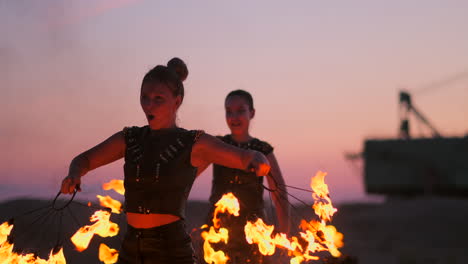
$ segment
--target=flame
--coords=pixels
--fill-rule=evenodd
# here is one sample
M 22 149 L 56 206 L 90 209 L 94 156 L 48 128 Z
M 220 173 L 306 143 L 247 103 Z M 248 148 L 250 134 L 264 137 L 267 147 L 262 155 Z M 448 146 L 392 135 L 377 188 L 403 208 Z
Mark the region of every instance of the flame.
M 251 244 L 258 244 L 259 250 L 263 255 L 273 255 L 277 247 L 285 249 L 288 251 L 290 256 L 294 256 L 289 263 L 300 263 L 306 260 L 319 260 L 317 256 L 311 255 L 320 251 L 329 251 L 333 256 L 337 257 L 342 254 L 336 249 L 343 246 L 342 241 L 343 235 L 337 231 L 335 227 L 323 225 L 321 222 L 313 221 L 309 223 L 303 220 L 301 227 L 303 227 L 305 232 L 300 232 L 300 237 L 305 243 L 306 247 L 304 248 L 299 241 L 299 238 L 294 236 L 289 239 L 287 238 L 286 234 L 278 233 L 273 236 L 274 226 L 266 225 L 262 219 L 257 219 L 256 223 L 248 222 L 245 227 L 245 233 L 247 242 Z
M 7 240 L 7 238 L 11 231 L 14 226 L 5 221 L 0 227 L 0 264 L 63 264 L 67 264 L 63 253 L 63 249 L 61 247 L 55 254 L 53 249 L 51 251 L 48 260 L 45 260 L 38 257 L 31 253 L 22 255 L 17 253 L 13 252 L 14 245 L 9 243 Z
M 270 226 L 264 223 L 262 219 L 259 219 L 255 222 L 248 222 L 244 229 L 247 242 L 251 244 L 257 244 L 261 254 L 266 255 L 274 255 L 276 248 L 282 248 L 288 250 L 288 255 L 292 257 L 290 261 L 291 264 L 298 264 L 304 261 L 317 260 L 320 258 L 312 254 L 322 251 L 328 251 L 333 257 L 339 257 L 341 254 L 338 249 L 343 246 L 343 234 L 337 231 L 336 227 L 325 224 L 331 220 L 333 215 L 337 210 L 332 204 L 329 194 L 328 186 L 325 184 L 324 179 L 326 173 L 319 171 L 311 180 L 311 187 L 313 191 L 314 205 L 312 206 L 316 214 L 320 219 L 320 221 L 314 220 L 308 222 L 303 219 L 299 227 L 304 231 L 299 233 L 299 237 L 292 236 L 289 240 L 286 234 L 278 233 L 273 236 L 274 226 Z
M 244 228 L 247 242 L 250 244 L 258 244 L 260 253 L 264 255 L 272 255 L 275 253 L 276 247 L 287 249 L 290 253 L 290 255 L 297 255 L 307 259 L 319 259 L 311 256 L 309 257 L 304 257 L 302 252 L 304 251 L 297 237 L 293 237 L 289 240 L 286 235 L 282 233 L 278 233 L 272 236 L 274 230 L 274 226 L 265 224 L 262 219 L 258 218 L 256 222 L 248 222 Z M 313 243 L 313 237 L 311 242 Z
M 119 255 L 117 250 L 109 248 L 108 246 L 102 243 L 101 243 L 99 247 L 99 259 L 100 261 L 105 263 L 106 264 L 113 264 L 117 262 L 118 258 Z
M 258 244 L 260 252 L 264 255 L 273 255 L 275 251 L 275 246 L 274 241 L 270 238 L 272 233 L 274 229 L 274 226 L 270 226 L 265 224 L 262 219 L 257 219 L 256 223 L 249 222 L 248 221 L 244 229 L 246 235 L 246 239 L 249 244 L 255 243 Z
M 57 253 L 54 254 L 52 249 L 51 253 L 50 251 L 49 259 L 47 262 L 47 264 L 66 264 L 65 256 L 64 255 L 63 248 L 60 248 Z
M 8 223 L 9 222 L 5 222 L 0 225 L 0 244 L 2 244 L 7 240 L 8 236 L 10 233 L 13 227 L 13 225 Z
M 63 252 L 63 248 L 52 249 L 47 260 L 42 259 L 31 253 L 22 255 L 13 252 L 14 244 L 8 243 L 8 237 L 14 225 L 5 222 L 0 225 L 0 264 L 66 264 L 66 260 Z M 92 237 L 96 234 L 102 237 L 115 236 L 119 231 L 119 227 L 117 224 L 110 222 L 110 212 L 104 211 L 96 211 L 90 218 L 91 222 L 96 222 L 92 225 L 84 226 L 77 231 L 71 238 L 78 251 L 83 251 L 88 247 Z M 101 243 L 99 250 L 99 257 L 102 262 L 106 263 L 117 263 L 118 251 L 110 248 Z M 113 199 L 109 196 L 98 196 L 101 206 L 110 208 L 113 213 L 120 213 L 123 205 L 118 201 Z M 118 193 L 123 195 L 125 191 L 122 180 L 113 180 L 103 185 L 103 190 L 108 190 L 113 189 Z M 90 201 L 87 206 L 91 206 Z
M 109 196 L 105 196 L 97 195 L 97 197 L 100 201 L 100 205 L 111 209 L 113 213 L 120 214 L 122 206 L 121 202 L 115 200 Z
M 212 248 L 211 243 L 228 243 L 228 229 L 220 227 L 220 219 L 218 218 L 218 214 L 227 212 L 235 216 L 239 216 L 240 205 L 236 197 L 232 193 L 228 193 L 223 195 L 219 201 L 215 204 L 215 208 L 212 221 L 214 225 L 210 227 L 208 232 L 206 231 L 202 232 L 202 237 L 204 240 L 203 251 L 204 249 L 204 258 L 207 263 L 222 264 L 226 263 L 230 259 L 222 250 L 216 251 Z M 207 228 L 209 225 L 204 225 L 200 228 Z
M 326 225 L 324 221 L 317 221 L 313 220 L 308 222 L 303 219 L 299 227 L 305 231 L 305 233 L 301 232 L 301 236 L 306 240 L 310 241 L 311 240 L 316 241 L 316 243 L 312 244 L 309 243 L 309 248 L 307 249 L 311 252 L 325 251 L 329 251 L 332 256 L 337 257 L 341 256 L 341 254 L 338 250 L 338 248 L 343 247 L 343 234 L 337 231 L 335 227 L 331 225 Z
M 123 180 L 116 180 L 114 179 L 107 183 L 104 183 L 102 187 L 105 190 L 110 190 L 112 189 L 118 193 L 122 195 L 126 194 L 125 193 L 124 185 Z
M 201 233 L 204 240 L 205 240 L 203 245 L 204 255 L 204 259 L 207 263 L 222 264 L 226 263 L 230 259 L 222 250 L 216 251 L 211 247 L 211 243 L 217 243 L 221 242 L 228 243 L 228 230 L 225 228 L 220 228 L 217 232 L 213 226 L 211 226 L 208 232 L 205 231 Z
M 314 203 L 313 208 L 316 214 L 321 220 L 320 222 L 316 221 L 312 221 L 309 223 L 309 227 L 313 227 L 318 233 L 322 234 L 321 241 L 325 246 L 324 250 L 328 249 L 328 250 L 333 257 L 338 257 L 342 254 L 338 250 L 338 248 L 343 247 L 343 234 L 337 231 L 335 227 L 331 225 L 326 225 L 326 222 L 331 221 L 332 217 L 337 211 L 337 209 L 333 207 L 329 194 L 328 186 L 325 184 L 324 179 L 327 173 L 319 171 L 311 180 L 310 186 L 314 192 L 313 195 Z M 307 226 L 304 221 L 300 224 L 304 231 Z
M 71 238 L 71 240 L 76 247 L 77 250 L 81 252 L 86 249 L 89 245 L 91 238 L 96 234 L 102 237 L 106 237 L 113 236 L 117 235 L 119 231 L 119 227 L 117 224 L 110 222 L 110 213 L 102 210 L 97 210 L 90 218 L 90 222 L 97 222 L 92 225 L 88 225 L 80 228 Z
M 330 221 L 334 213 L 337 212 L 337 209 L 333 207 L 329 194 L 328 186 L 324 183 L 324 177 L 328 174 L 320 171 L 311 179 L 311 183 L 310 185 L 313 191 L 314 191 L 312 195 L 314 200 L 313 208 L 317 216 L 321 219 L 326 221 Z
M 218 218 L 218 214 L 227 212 L 235 216 L 239 216 L 239 212 L 240 208 L 238 200 L 234 195 L 233 193 L 228 193 L 223 195 L 219 201 L 215 204 L 215 209 L 213 219 L 213 224 L 215 228 L 220 228 L 220 219 Z

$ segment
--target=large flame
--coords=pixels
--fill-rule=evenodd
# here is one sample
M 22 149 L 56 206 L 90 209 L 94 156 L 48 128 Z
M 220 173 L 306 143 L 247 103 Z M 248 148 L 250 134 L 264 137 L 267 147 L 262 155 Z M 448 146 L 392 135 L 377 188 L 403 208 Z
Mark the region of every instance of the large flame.
M 63 248 L 59 248 L 56 253 L 52 249 L 47 260 L 39 258 L 35 254 L 31 253 L 27 254 L 18 254 L 13 251 L 14 244 L 10 244 L 7 240 L 7 238 L 11 231 L 13 227 L 13 225 L 7 222 L 0 224 L 0 264 L 67 264 L 63 252 Z
M 88 225 L 80 228 L 71 238 L 71 240 L 76 247 L 77 250 L 81 252 L 86 249 L 89 245 L 91 238 L 96 234 L 102 237 L 106 237 L 113 236 L 117 235 L 119 231 L 119 227 L 117 224 L 110 222 L 110 214 L 108 211 L 98 210 L 90 218 L 90 222 L 97 222 L 92 225 Z
M 264 255 L 274 255 L 276 248 L 282 248 L 288 251 L 288 255 L 292 257 L 290 261 L 291 264 L 298 264 L 304 261 L 313 260 L 319 260 L 318 256 L 312 255 L 320 251 L 328 251 L 333 257 L 338 257 L 342 254 L 337 249 L 343 246 L 343 234 L 339 233 L 334 226 L 325 224 L 331 220 L 333 215 L 337 210 L 332 204 L 329 195 L 328 187 L 323 180 L 327 173 L 319 171 L 311 180 L 311 187 L 313 191 L 314 205 L 312 206 L 316 214 L 321 221 L 313 220 L 309 222 L 302 220 L 300 227 L 303 232 L 299 232 L 300 238 L 294 236 L 288 239 L 286 234 L 278 233 L 274 235 L 274 226 L 270 226 L 265 224 L 261 218 L 254 222 L 248 222 L 244 228 L 247 242 L 251 244 L 257 244 L 259 248 L 260 253 Z
M 104 183 L 102 187 L 105 190 L 113 190 L 122 195 L 126 194 L 125 193 L 125 190 L 123 180 L 118 180 L 114 179 L 107 183 Z
M 110 208 L 112 211 L 112 213 L 120 214 L 122 206 L 121 202 L 118 201 L 114 199 L 109 196 L 105 196 L 97 195 L 97 197 L 100 201 L 100 205 L 104 207 Z
M 108 246 L 102 243 L 101 243 L 99 247 L 99 259 L 100 261 L 105 263 L 106 264 L 113 264 L 117 262 L 118 258 L 119 255 L 117 250 L 109 248 Z
M 218 213 L 226 213 L 226 212 L 235 216 L 239 216 L 240 205 L 236 197 L 232 193 L 228 193 L 223 195 L 219 201 L 215 204 L 215 208 L 212 221 L 214 225 L 210 227 L 208 232 L 206 231 L 202 232 L 202 237 L 204 240 L 203 251 L 204 249 L 204 258 L 207 263 L 212 264 L 223 264 L 227 262 L 229 258 L 224 252 L 220 250 L 216 251 L 212 248 L 211 243 L 228 243 L 228 239 L 229 237 L 227 228 L 220 228 L 220 220 L 218 217 Z M 205 224 L 202 228 L 208 227 Z

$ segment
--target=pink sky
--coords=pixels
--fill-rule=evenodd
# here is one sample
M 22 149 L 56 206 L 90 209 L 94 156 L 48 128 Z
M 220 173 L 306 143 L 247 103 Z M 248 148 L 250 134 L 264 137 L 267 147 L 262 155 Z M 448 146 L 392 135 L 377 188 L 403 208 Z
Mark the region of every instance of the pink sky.
M 0 155 L 0 192 L 9 186 L 32 187 L 39 193 L 55 193 L 72 157 L 128 125 L 145 125 L 145 120 L 139 105 L 139 85 L 144 74 L 155 65 L 165 63 L 173 56 L 181 57 L 188 65 L 190 73 L 186 83 L 186 97 L 179 113 L 179 125 L 189 129 L 203 129 L 212 135 L 228 133 L 224 120 L 223 101 L 226 94 L 232 89 L 245 89 L 253 94 L 257 111 L 251 134 L 273 144 L 287 184 L 308 188 L 310 178 L 318 170 L 327 171 L 332 196 L 341 201 L 365 198 L 360 173 L 344 160 L 343 153 L 347 151 L 360 151 L 365 137 L 395 137 L 398 129 L 398 90 L 403 87 L 411 91 L 468 69 L 468 36 L 466 32 L 468 3 L 461 1 L 361 1 L 350 3 L 324 3 L 316 1 L 298 1 L 293 5 L 278 1 L 222 3 L 215 1 L 187 1 L 182 5 L 144 1 L 75 1 L 68 6 L 59 1 L 48 0 L 33 4 L 20 1 L 3 1 L 0 5 L 0 68 L 1 105 L 0 142 L 3 150 Z M 468 77 L 447 86 L 414 96 L 414 102 L 445 136 L 460 136 L 468 132 Z M 101 183 L 113 178 L 122 178 L 121 161 L 86 175 L 83 188 L 93 195 Z M 209 193 L 211 173 L 210 169 L 194 184 L 192 199 L 206 199 Z M 310 194 L 297 194 L 305 199 Z

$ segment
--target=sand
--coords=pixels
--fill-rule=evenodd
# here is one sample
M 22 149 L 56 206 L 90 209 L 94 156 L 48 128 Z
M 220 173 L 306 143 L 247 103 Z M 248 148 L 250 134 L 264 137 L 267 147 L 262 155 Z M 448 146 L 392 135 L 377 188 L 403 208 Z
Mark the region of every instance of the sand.
M 344 204 L 338 207 L 333 223 L 344 235 L 345 246 L 340 250 L 346 255 L 353 257 L 361 264 L 468 264 L 468 200 L 449 199 L 429 197 L 406 199 L 390 199 L 381 204 Z M 46 208 L 24 216 L 27 211 L 48 206 L 52 202 L 47 200 L 25 199 L 5 201 L 0 204 L 0 219 L 1 223 L 14 217 L 17 228 L 14 243 L 20 248 L 29 252 L 36 251 L 43 256 L 55 245 L 59 238 L 64 246 L 67 263 L 73 264 L 88 263 L 100 263 L 97 256 L 98 245 L 102 242 L 114 248 L 118 248 L 122 235 L 112 238 L 105 238 L 95 237 L 88 249 L 81 253 L 76 251 L 67 238 L 78 229 L 79 225 L 84 225 L 89 223 L 88 219 L 94 210 L 87 207 L 72 203 L 67 210 L 57 212 Z M 189 231 L 201 225 L 208 209 L 205 202 L 190 201 L 187 208 L 187 227 Z M 298 214 L 309 218 L 312 214 L 310 208 L 303 206 L 295 209 L 294 220 L 298 222 Z M 113 215 L 111 219 L 125 228 L 125 218 L 118 215 Z M 322 261 L 316 261 L 310 263 L 322 263 Z

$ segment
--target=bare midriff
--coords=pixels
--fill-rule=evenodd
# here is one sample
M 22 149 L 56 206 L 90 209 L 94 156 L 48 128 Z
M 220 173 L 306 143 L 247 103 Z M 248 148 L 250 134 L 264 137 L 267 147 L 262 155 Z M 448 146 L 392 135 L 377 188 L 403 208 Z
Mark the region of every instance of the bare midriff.
M 150 228 L 165 225 L 176 221 L 180 219 L 180 217 L 178 216 L 173 215 L 169 214 L 144 214 L 127 212 L 127 221 L 129 225 L 135 228 Z

